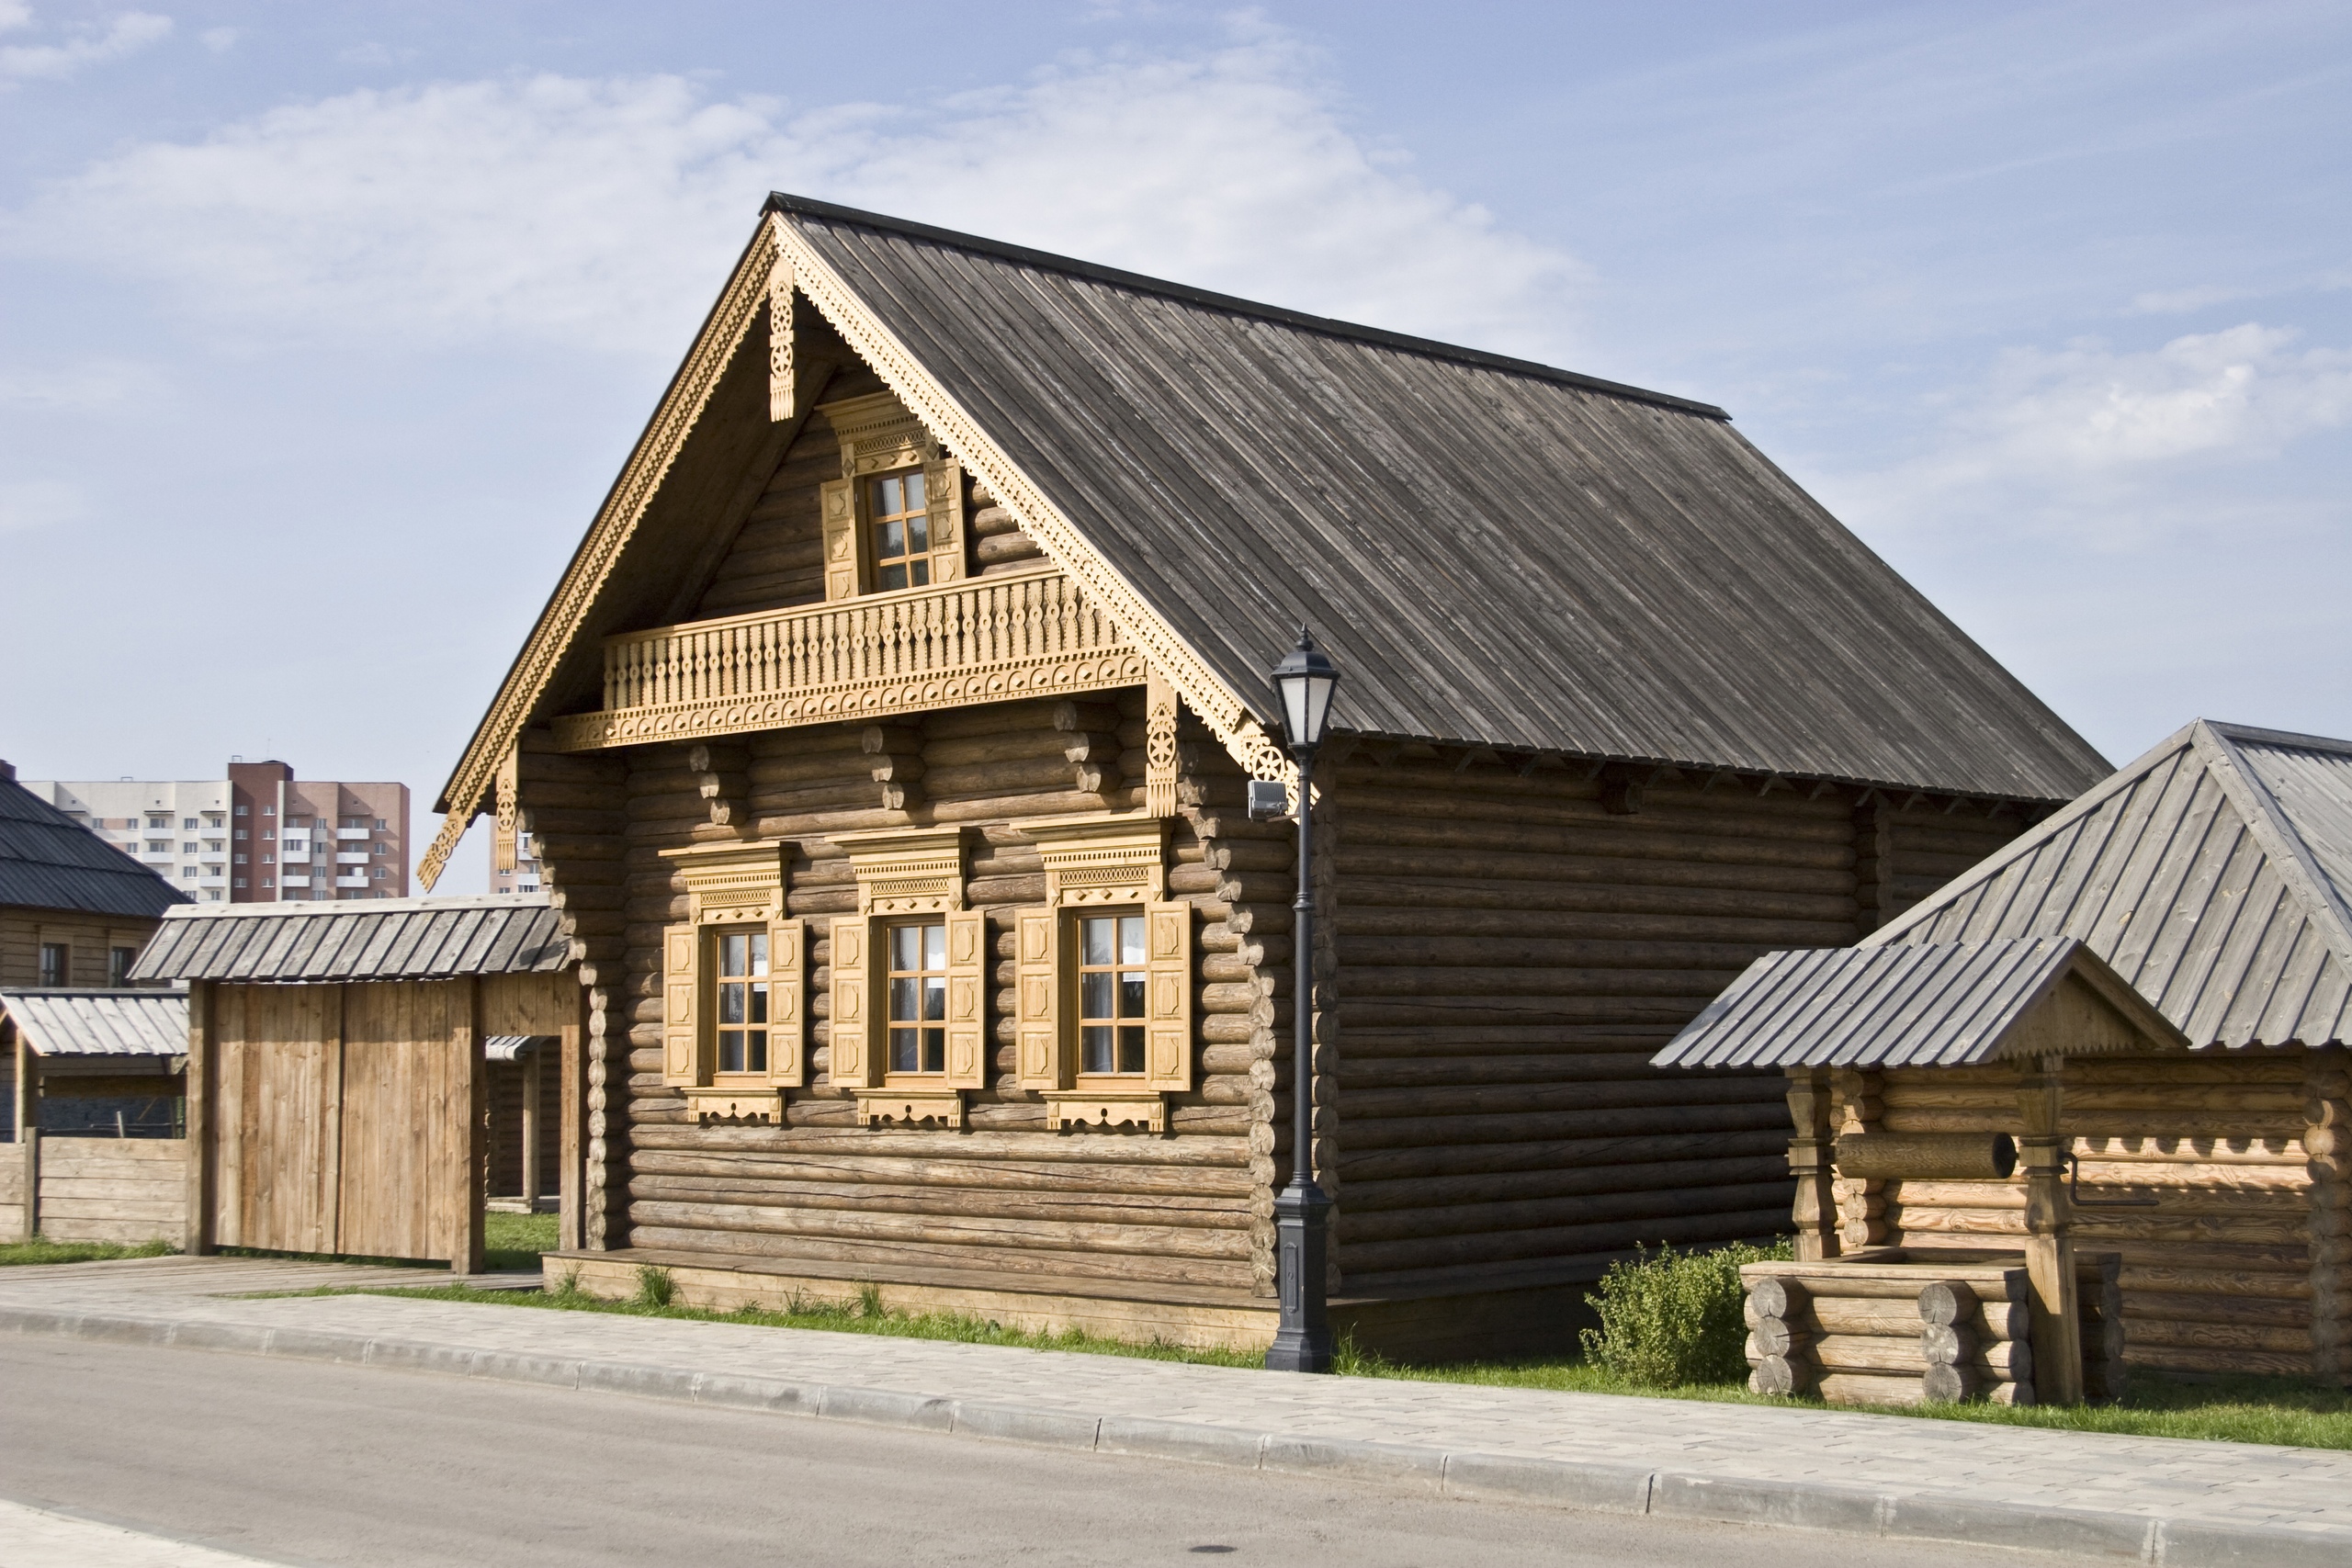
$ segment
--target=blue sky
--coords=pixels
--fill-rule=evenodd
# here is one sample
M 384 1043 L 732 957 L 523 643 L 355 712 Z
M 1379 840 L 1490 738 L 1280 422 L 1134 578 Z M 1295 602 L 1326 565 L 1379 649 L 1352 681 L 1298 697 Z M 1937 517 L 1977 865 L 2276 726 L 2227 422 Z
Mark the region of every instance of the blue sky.
M 2195 716 L 2352 735 L 2352 8 L 2325 4 L 1600 5 L 900 5 L 77 4 L 0 0 L 0 575 L 11 636 L 0 748 L 28 776 L 204 776 L 232 753 L 282 755 L 309 777 L 401 778 L 428 805 L 773 187 L 867 206 L 1294 306 L 1522 355 L 1709 400 L 2119 762 Z M 442 890 L 479 887 L 481 852 L 467 848 Z

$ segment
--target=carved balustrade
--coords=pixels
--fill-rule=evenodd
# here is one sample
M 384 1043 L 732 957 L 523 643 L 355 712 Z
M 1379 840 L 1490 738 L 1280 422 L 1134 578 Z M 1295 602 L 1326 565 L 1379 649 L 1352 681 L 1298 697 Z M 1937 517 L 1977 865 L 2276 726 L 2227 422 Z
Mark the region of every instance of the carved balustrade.
M 1069 578 L 1051 570 L 956 581 L 928 588 L 663 627 L 605 638 L 603 710 L 555 719 L 558 743 L 568 750 L 587 750 L 864 718 L 972 704 L 1104 690 L 1145 682 L 1145 661 L 1121 628 Z

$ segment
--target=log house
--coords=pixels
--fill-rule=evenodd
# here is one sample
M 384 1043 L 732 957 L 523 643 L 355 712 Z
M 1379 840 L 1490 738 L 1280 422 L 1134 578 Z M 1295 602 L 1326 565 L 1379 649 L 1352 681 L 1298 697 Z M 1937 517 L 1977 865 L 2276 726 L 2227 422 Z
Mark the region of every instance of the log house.
M 1272 1195 L 1289 1141 L 1292 827 L 1246 814 L 1251 779 L 1302 788 L 1270 728 L 1264 671 L 1308 621 L 1347 675 L 1317 777 L 1317 1168 L 1336 1209 L 1335 1317 L 1395 1354 L 1442 1354 L 1563 1335 L 1583 1285 L 1639 1242 L 1702 1243 L 1778 1230 L 1789 1207 L 1776 1080 L 1663 1076 L 1647 1057 L 1758 952 L 1850 942 L 2100 776 L 2095 752 L 1702 403 L 778 195 L 452 774 L 426 885 L 478 813 L 533 834 L 586 993 L 583 1289 L 625 1294 L 642 1263 L 671 1269 L 684 1300 L 723 1304 L 882 1287 L 892 1303 L 1184 1342 L 1263 1344 L 1274 1325 Z

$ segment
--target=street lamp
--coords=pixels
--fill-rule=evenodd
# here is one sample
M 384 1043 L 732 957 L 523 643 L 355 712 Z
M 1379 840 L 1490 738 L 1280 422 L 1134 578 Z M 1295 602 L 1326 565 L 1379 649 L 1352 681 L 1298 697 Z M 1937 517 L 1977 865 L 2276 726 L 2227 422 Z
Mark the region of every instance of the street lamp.
M 1311 1008 L 1313 987 L 1312 781 L 1315 753 L 1325 734 L 1339 673 L 1302 625 L 1296 647 L 1271 673 L 1283 705 L 1286 737 L 1297 771 L 1298 878 L 1295 911 L 1293 1066 L 1294 1080 L 1293 1170 L 1290 1181 L 1275 1200 L 1278 1249 L 1279 1325 L 1265 1363 L 1270 1370 L 1323 1373 L 1332 1366 L 1333 1342 L 1325 1310 L 1329 1200 L 1311 1175 L 1312 1077 Z

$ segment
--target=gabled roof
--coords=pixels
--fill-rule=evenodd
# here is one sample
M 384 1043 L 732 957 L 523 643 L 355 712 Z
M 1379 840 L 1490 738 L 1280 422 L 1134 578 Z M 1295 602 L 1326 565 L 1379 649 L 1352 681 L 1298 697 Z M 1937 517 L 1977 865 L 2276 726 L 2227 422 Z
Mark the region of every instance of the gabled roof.
M 188 1052 L 187 989 L 19 987 L 0 990 L 0 1011 L 7 1014 L 35 1053 L 46 1056 L 74 1055 L 174 1056 Z
M 2198 720 L 1865 940 L 1866 946 L 1971 942 L 2018 937 L 2077 938 L 2200 1047 L 2344 1043 L 2352 1016 L 2352 742 Z
M 559 971 L 569 963 L 569 946 L 556 912 L 544 894 L 373 900 L 345 904 L 297 903 L 191 907 L 171 911 L 141 953 L 130 978 L 244 982 L 362 981 L 426 979 L 492 974 Z
M 2066 1055 L 2114 1055 L 2136 1050 L 2185 1049 L 2186 1039 L 2078 941 L 2037 938 L 1963 943 L 1779 952 L 1759 958 L 1653 1059 L 1658 1066 L 1869 1068 L 1970 1066 L 2051 1050 L 2061 1042 Z
M 1705 405 L 1495 355 L 1291 312 L 956 233 L 779 194 L 452 779 L 442 807 L 470 816 L 524 724 L 597 701 L 594 639 L 690 605 L 725 543 L 697 537 L 761 461 L 775 462 L 762 323 L 771 275 L 784 279 L 992 491 L 1227 739 L 1271 716 L 1263 673 L 1307 620 L 1345 672 L 1333 722 L 1349 732 L 2047 801 L 2071 798 L 2107 767 L 2084 740 Z M 642 518 L 664 518 L 661 547 L 631 546 Z
M 0 905 L 142 919 L 154 919 L 171 907 L 188 902 L 183 893 L 17 782 L 11 770 L 0 763 Z

